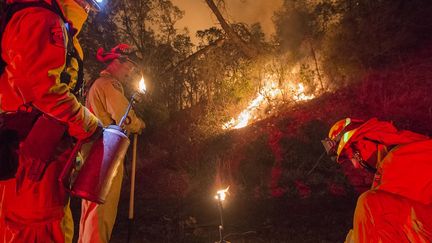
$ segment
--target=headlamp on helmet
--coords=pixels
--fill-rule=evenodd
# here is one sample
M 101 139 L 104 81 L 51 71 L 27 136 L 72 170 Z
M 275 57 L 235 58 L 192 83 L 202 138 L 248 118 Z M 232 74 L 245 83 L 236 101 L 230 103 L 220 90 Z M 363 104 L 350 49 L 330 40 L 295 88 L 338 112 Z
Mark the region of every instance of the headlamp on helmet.
M 321 141 L 326 151 L 327 155 L 332 156 L 332 157 L 337 155 L 336 150 L 337 146 L 337 142 L 329 138 L 324 138 L 326 139 L 322 140 Z
M 87 0 L 88 4 L 89 2 L 91 6 L 92 4 L 93 8 L 94 8 L 98 11 L 102 10 L 101 9 L 101 3 L 104 1 L 102 0 Z
M 333 160 L 336 160 L 340 155 L 343 148 L 347 143 L 354 133 L 356 128 L 364 122 L 361 120 L 346 118 L 335 123 L 332 127 L 329 132 L 328 137 L 321 141 L 328 155 L 332 157 Z
M 100 2 L 101 4 L 103 0 L 75 0 L 75 2 L 77 2 L 88 14 L 91 10 L 96 11 L 100 11 L 101 9 Z

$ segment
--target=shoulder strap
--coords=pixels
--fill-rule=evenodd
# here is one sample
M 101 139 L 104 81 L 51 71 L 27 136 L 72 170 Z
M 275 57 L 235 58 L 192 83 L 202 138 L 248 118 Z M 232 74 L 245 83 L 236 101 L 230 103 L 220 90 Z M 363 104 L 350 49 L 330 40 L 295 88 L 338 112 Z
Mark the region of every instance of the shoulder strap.
M 71 92 L 77 95 L 81 88 L 83 81 L 83 61 L 79 56 L 73 44 L 73 36 L 71 28 L 69 22 L 64 15 L 57 1 L 53 0 L 51 5 L 43 0 L 40 0 L 36 2 L 23 2 L 10 4 L 6 5 L 5 11 L 1 18 L 0 29 L 0 75 L 3 73 L 6 66 L 6 64 L 1 57 L 1 45 L 2 35 L 8 23 L 14 14 L 21 10 L 31 7 L 39 7 L 44 8 L 53 12 L 60 17 L 67 26 L 68 41 L 67 48 L 67 57 L 65 70 L 69 65 L 72 58 L 76 59 L 79 67 L 78 72 L 77 82 L 75 86 Z M 70 80 L 70 75 L 68 79 L 66 72 L 64 70 L 61 78 L 62 82 L 68 83 Z
M 72 28 L 71 24 L 65 17 L 59 5 L 58 4 L 57 0 L 52 0 L 52 7 L 57 14 L 61 17 L 66 25 L 68 38 L 67 47 L 66 63 L 65 68 L 61 75 L 61 82 L 68 84 L 71 82 L 71 76 L 68 74 L 66 69 L 71 66 L 72 57 L 78 62 L 77 79 L 76 84 L 72 87 L 71 91 L 77 98 L 82 95 L 82 86 L 84 78 L 84 74 L 83 61 L 79 55 L 74 45 L 73 41 L 73 37 L 75 34 L 76 30 Z
M 48 3 L 43 0 L 39 0 L 41 1 L 33 2 L 23 2 L 10 4 L 6 4 L 5 6 L 4 13 L 2 14 L 0 26 L 0 75 L 2 74 L 6 65 L 4 61 L 1 57 L 1 44 L 2 36 L 7 25 L 10 20 L 15 13 L 26 8 L 33 7 L 39 7 L 47 9 L 55 13 L 61 17 L 64 22 L 68 22 L 67 21 L 55 0 L 53 1 L 53 5 L 48 4 Z

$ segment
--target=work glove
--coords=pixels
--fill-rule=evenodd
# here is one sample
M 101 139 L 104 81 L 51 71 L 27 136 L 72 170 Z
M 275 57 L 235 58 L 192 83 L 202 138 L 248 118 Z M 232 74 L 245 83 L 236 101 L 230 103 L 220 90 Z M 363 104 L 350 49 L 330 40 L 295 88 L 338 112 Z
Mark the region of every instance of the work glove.
M 87 138 L 80 141 L 78 142 L 81 143 L 80 153 L 82 157 L 82 161 L 85 161 L 91 148 L 95 141 L 96 141 L 101 137 L 102 137 L 104 129 L 102 124 L 99 120 L 98 125 L 95 131 L 92 135 Z
M 87 156 L 94 142 L 98 140 L 102 136 L 104 129 L 102 123 L 98 120 L 98 124 L 94 132 L 88 137 L 77 141 L 59 177 L 59 181 L 68 189 L 76 176 L 76 174 Z M 81 162 L 77 163 L 78 159 Z
M 145 128 L 146 126 L 145 122 L 143 120 L 139 119 L 139 128 L 138 132 L 135 132 L 140 135 Z

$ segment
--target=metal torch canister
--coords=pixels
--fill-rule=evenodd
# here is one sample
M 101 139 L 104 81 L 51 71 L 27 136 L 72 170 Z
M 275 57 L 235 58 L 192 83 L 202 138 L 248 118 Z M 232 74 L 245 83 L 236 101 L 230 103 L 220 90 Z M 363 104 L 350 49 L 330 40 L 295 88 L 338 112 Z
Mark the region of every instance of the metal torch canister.
M 111 187 L 112 182 L 117 173 L 119 167 L 123 161 L 130 142 L 127 136 L 119 126 L 111 125 L 104 129 L 103 135 L 99 139 L 94 142 L 89 151 L 88 155 L 84 160 L 84 162 L 71 186 L 71 195 L 101 204 L 105 202 L 108 193 Z

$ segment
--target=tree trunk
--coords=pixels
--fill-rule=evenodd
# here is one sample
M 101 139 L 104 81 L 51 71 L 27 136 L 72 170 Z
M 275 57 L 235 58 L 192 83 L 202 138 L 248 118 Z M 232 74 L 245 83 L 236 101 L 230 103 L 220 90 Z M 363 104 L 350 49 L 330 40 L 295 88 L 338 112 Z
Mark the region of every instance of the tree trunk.
M 315 51 L 312 44 L 310 43 L 311 50 L 313 58 L 314 58 L 315 66 L 318 77 L 319 83 L 320 81 L 321 90 L 324 91 L 324 88 L 322 79 L 319 69 L 318 62 L 317 60 Z
M 215 4 L 213 0 L 206 0 L 206 2 L 209 7 L 216 16 L 219 22 L 229 38 L 241 49 L 244 54 L 250 58 L 252 58 L 258 55 L 258 53 L 256 49 L 252 48 L 240 38 L 226 21 Z
M 221 46 L 225 40 L 226 39 L 218 39 L 213 43 L 201 49 L 190 55 L 184 59 L 180 61 L 174 66 L 169 68 L 162 73 L 161 77 L 165 77 L 170 74 L 171 74 L 178 69 L 185 66 L 185 65 L 189 65 L 192 61 L 196 60 L 200 55 L 205 54 L 212 50 L 213 48 Z

